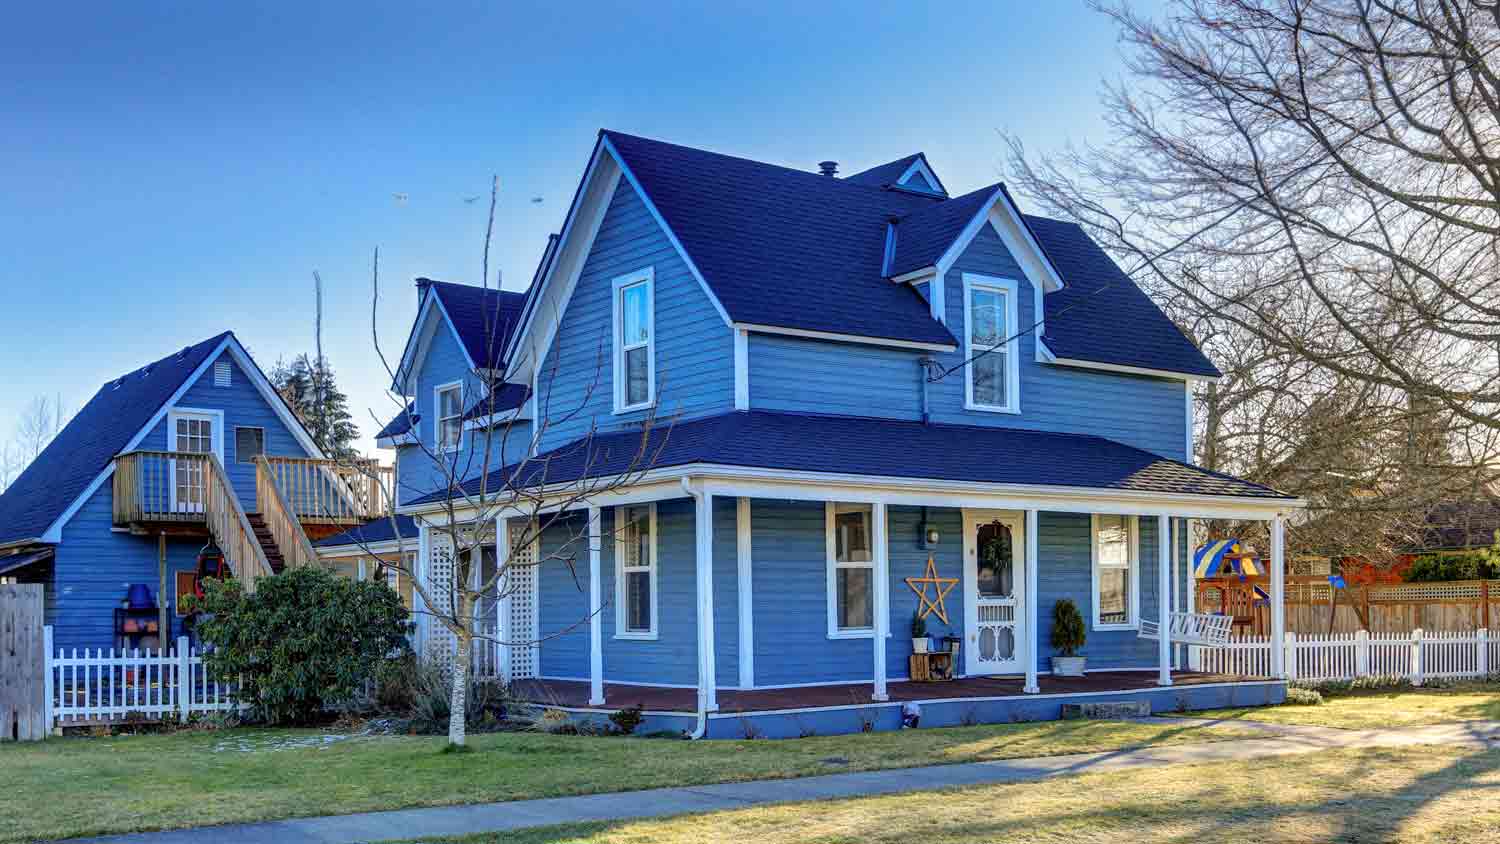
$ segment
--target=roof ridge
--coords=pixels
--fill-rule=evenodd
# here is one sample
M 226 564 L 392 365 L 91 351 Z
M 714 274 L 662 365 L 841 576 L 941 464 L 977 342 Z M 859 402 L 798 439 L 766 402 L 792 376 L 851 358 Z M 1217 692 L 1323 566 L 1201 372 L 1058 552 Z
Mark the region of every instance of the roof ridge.
M 177 351 L 163 356 L 122 374 L 105 380 L 101 385 L 102 389 L 131 376 L 151 370 L 160 365 L 181 357 L 194 350 L 207 345 L 216 345 L 228 336 L 233 336 L 233 330 L 226 330 L 216 335 L 188 345 Z

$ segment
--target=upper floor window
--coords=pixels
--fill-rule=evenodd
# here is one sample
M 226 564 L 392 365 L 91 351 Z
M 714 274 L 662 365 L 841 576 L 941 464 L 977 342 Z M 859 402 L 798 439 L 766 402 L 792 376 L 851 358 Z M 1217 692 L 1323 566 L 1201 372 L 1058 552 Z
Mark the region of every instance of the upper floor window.
M 1139 616 L 1138 525 L 1136 517 L 1106 514 L 1095 514 L 1092 521 L 1093 544 L 1093 629 L 1135 629 Z
M 614 390 L 614 408 L 616 413 L 648 407 L 655 401 L 654 347 L 654 268 L 645 269 L 615 278 L 613 282 Z
M 454 383 L 437 387 L 435 391 L 436 412 L 435 443 L 440 452 L 458 448 L 461 437 L 463 408 L 462 395 L 462 384 Z
M 1019 345 L 1016 333 L 1019 327 L 1017 313 L 1018 289 L 1014 280 L 967 274 L 963 276 L 965 299 L 965 357 L 966 361 L 965 402 L 966 409 L 1013 413 L 1019 412 Z
M 874 604 L 874 565 L 872 531 L 872 506 L 867 504 L 842 504 L 828 503 L 826 508 L 828 571 L 828 637 L 835 638 L 870 635 L 873 630 Z
M 237 426 L 235 430 L 235 443 L 236 451 L 235 458 L 238 463 L 254 464 L 258 456 L 264 454 L 265 448 L 264 444 L 265 428 L 259 427 Z
M 657 636 L 656 511 L 654 503 L 619 507 L 615 510 L 617 575 L 616 582 L 616 637 L 653 639 Z

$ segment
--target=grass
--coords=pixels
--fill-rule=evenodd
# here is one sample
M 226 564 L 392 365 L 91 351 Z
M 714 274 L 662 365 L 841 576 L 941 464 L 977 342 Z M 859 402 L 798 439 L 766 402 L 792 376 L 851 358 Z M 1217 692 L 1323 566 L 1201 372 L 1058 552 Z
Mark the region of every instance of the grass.
M 1404 749 L 1339 750 L 1246 762 L 1170 766 L 1151 770 L 1085 774 L 1037 782 L 891 796 L 770 806 L 657 820 L 579 824 L 456 839 L 467 844 L 692 844 L 705 841 L 753 841 L 757 844 L 899 842 L 938 844 L 979 841 L 1029 841 L 1112 844 L 1125 841 L 1213 842 L 1217 844 L 1285 844 L 1311 842 L 1493 842 L 1500 823 L 1500 751 L 1436 746 Z
M 774 741 L 685 741 L 509 733 L 471 736 L 472 753 L 444 754 L 440 737 L 354 737 L 328 741 L 317 731 L 243 729 L 100 738 L 66 738 L 37 743 L 0 745 L 5 797 L 0 803 L 0 843 L 421 806 L 484 802 L 1056 754 L 1111 750 L 1159 744 L 1233 739 L 1254 735 L 1245 727 L 1074 721 L 934 729 Z
M 1258 708 L 1215 710 L 1193 713 L 1194 716 L 1352 729 L 1368 729 L 1425 725 L 1476 720 L 1500 720 L 1500 683 L 1465 683 L 1446 688 L 1427 689 L 1355 690 L 1325 694 L 1326 701 L 1320 705 L 1288 705 Z

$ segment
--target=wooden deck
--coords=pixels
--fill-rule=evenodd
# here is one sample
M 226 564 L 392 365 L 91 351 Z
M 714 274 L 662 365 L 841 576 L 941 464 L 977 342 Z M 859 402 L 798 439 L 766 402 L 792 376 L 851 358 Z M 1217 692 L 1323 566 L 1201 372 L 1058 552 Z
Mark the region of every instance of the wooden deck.
M 720 689 L 717 694 L 720 713 L 760 712 L 870 704 L 873 685 L 854 683 L 782 689 L 740 690 Z M 928 683 L 892 682 L 887 685 L 890 701 L 895 702 L 1014 697 L 1025 698 L 1021 676 L 963 678 L 950 682 Z M 1041 695 L 1093 694 L 1157 689 L 1155 671 L 1092 672 L 1080 678 L 1042 676 L 1038 677 Z M 663 688 L 606 682 L 604 709 L 619 709 L 639 704 L 643 710 L 661 712 L 694 712 L 696 705 L 696 690 L 689 688 Z M 549 680 L 523 680 L 512 683 L 512 693 L 521 700 L 542 705 L 572 708 L 588 708 L 589 683 L 581 681 Z M 1196 672 L 1173 672 L 1174 687 L 1245 682 L 1266 682 L 1266 678 Z

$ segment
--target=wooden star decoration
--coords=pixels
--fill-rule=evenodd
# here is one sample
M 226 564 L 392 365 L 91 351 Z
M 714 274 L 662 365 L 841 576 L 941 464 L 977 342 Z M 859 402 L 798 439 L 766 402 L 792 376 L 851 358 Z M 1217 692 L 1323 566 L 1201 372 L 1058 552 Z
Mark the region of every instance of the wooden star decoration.
M 945 596 L 954 589 L 959 582 L 959 578 L 944 578 L 938 576 L 933 556 L 929 555 L 923 577 L 906 577 L 905 582 L 919 598 L 918 616 L 924 619 L 931 614 L 935 614 L 945 624 L 949 624 L 949 619 L 946 611 Z M 936 590 L 936 598 L 929 597 L 928 590 L 929 584 Z

